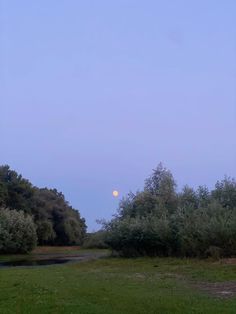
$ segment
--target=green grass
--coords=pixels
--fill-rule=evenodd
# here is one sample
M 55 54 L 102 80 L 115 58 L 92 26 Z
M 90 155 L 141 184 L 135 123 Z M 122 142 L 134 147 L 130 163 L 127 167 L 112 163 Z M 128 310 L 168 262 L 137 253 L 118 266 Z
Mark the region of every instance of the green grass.
M 169 314 L 174 313 L 178 314 L 205 313 L 209 314 L 236 313 L 236 298 L 226 299 L 220 299 L 216 297 L 210 296 L 194 287 L 194 283 L 206 281 L 213 282 L 236 280 L 236 265 L 226 265 L 214 262 L 183 259 L 163 258 L 140 258 L 134 259 L 112 258 L 103 258 L 98 260 L 55 266 L 24 268 L 0 268 L 0 314 L 17 313 L 46 313 L 115 314 Z M 0 258 L 6 260 L 12 257 L 5 256 Z

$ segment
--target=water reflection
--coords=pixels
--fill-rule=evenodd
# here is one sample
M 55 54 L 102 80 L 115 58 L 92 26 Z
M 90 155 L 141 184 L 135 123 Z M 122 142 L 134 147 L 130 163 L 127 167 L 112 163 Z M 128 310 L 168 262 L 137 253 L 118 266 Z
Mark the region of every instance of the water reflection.
M 63 264 L 68 262 L 72 260 L 68 259 L 40 259 L 36 260 L 36 259 L 34 260 L 18 260 L 12 261 L 0 262 L 0 267 L 7 267 L 26 266 L 43 266 L 59 264 Z

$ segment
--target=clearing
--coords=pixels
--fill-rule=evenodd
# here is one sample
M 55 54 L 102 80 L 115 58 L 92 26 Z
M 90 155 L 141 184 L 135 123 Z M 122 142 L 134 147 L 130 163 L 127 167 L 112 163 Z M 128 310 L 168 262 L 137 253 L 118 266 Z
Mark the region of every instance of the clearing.
M 0 256 L 0 262 L 27 260 L 49 259 L 53 258 L 68 259 L 69 263 L 58 265 L 26 267 L 6 267 L 0 268 L 0 314 L 17 313 L 53 313 L 58 314 L 62 313 L 99 314 L 163 314 L 220 313 L 236 313 L 236 265 L 234 260 L 222 260 L 218 262 L 207 260 L 164 258 L 140 258 L 130 259 L 109 257 L 106 250 L 81 250 L 77 248 L 40 248 L 28 256 Z

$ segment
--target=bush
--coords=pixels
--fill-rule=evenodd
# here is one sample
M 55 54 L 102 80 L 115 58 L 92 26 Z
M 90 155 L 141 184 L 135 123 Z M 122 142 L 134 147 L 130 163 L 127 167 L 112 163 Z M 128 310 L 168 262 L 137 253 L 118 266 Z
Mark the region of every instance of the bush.
M 180 250 L 180 254 L 184 256 L 193 256 L 204 257 L 207 253 L 207 255 L 211 254 L 212 248 L 209 252 L 209 248 L 217 247 L 223 256 L 231 256 L 236 254 L 236 210 L 226 210 L 217 202 L 213 200 L 206 208 L 198 208 L 192 211 L 189 210 L 179 211 L 175 218 L 175 224 L 177 225 L 178 233 L 178 238 Z
M 0 209 L 0 253 L 28 253 L 36 246 L 37 242 L 36 226 L 34 224 L 32 219 L 30 215 L 25 215 L 23 211 L 19 211 L 6 209 Z
M 206 257 L 212 258 L 216 260 L 219 260 L 222 256 L 222 249 L 218 247 L 214 246 L 210 246 L 206 251 L 205 253 Z
M 200 186 L 196 191 L 186 185 L 180 193 L 175 192 L 175 183 L 169 171 L 159 165 L 153 175 L 146 181 L 145 190 L 135 194 L 131 193 L 124 199 L 120 203 L 117 215 L 109 222 L 104 224 L 104 230 L 108 231 L 105 241 L 111 249 L 121 255 L 126 256 L 152 255 L 161 256 L 206 257 L 211 257 L 215 258 L 236 256 L 236 183 L 234 179 L 226 178 L 222 181 L 217 183 L 214 190 L 210 192 L 205 186 Z
M 138 217 L 134 218 L 128 217 L 122 220 L 116 219 L 112 221 L 108 228 L 108 234 L 107 232 L 106 242 L 113 250 L 117 251 L 120 255 L 127 256 L 138 256 L 143 255 L 156 256 L 154 255 L 162 256 L 171 254 L 171 246 L 172 238 L 170 226 L 169 221 L 164 218 L 157 219 L 153 219 L 150 215 L 149 217 Z
M 91 248 L 104 249 L 108 248 L 108 246 L 105 242 L 106 232 L 104 231 L 98 231 L 96 232 L 87 234 L 87 235 L 84 241 L 83 246 L 85 248 Z

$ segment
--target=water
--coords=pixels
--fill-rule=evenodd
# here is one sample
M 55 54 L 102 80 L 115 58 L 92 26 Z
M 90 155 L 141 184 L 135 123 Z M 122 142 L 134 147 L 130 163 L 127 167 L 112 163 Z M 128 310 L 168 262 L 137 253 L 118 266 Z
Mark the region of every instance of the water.
M 55 259 L 48 259 L 22 260 L 8 261 L 4 262 L 0 262 L 0 268 L 5 267 L 9 267 L 26 266 L 45 266 L 50 265 L 63 264 L 67 263 L 71 261 L 70 259 L 57 259 L 53 258 Z

